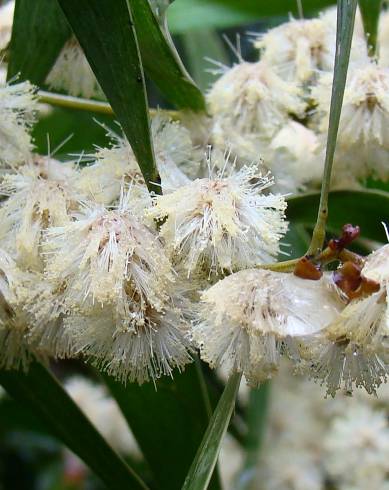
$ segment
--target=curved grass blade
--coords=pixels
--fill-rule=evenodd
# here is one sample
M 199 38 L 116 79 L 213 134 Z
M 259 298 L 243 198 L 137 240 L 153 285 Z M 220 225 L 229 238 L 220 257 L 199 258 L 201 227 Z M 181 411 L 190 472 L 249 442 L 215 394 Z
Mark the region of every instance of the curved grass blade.
M 361 226 L 361 237 L 380 242 L 386 242 L 386 237 L 384 229 L 381 222 L 389 223 L 389 193 L 384 191 L 374 190 L 358 190 L 356 191 L 335 191 L 330 193 L 331 205 L 331 213 L 327 225 L 328 230 L 337 234 L 345 223 L 350 223 Z M 306 193 L 308 194 L 289 198 L 288 201 L 287 216 L 290 221 L 294 223 L 299 223 L 309 227 L 313 227 L 316 216 L 316 211 L 320 198 L 320 193 Z
M 16 0 L 10 49 L 7 78 L 9 80 L 19 75 L 19 79 L 24 80 L 28 79 L 35 85 L 41 86 L 57 58 L 60 51 L 70 36 L 71 32 L 66 19 L 55 0 Z
M 212 474 L 215 467 L 223 438 L 227 430 L 232 414 L 241 379 L 241 373 L 233 373 L 229 379 L 222 395 L 209 423 L 208 427 L 183 485 L 182 490 L 206 490 L 211 479 Z
M 87 464 L 95 474 L 99 476 L 110 490 L 132 489 L 137 490 L 148 490 L 146 486 L 139 477 L 114 451 L 81 411 L 54 377 L 45 367 L 37 362 L 33 362 L 27 373 L 16 371 L 10 371 L 0 370 L 0 383 L 10 395 L 23 405 L 26 410 L 33 410 L 38 420 L 42 421 L 50 432 L 65 444 Z
M 204 96 L 189 75 L 182 63 L 171 39 L 163 15 L 158 20 L 152 10 L 148 1 L 142 0 L 128 0 L 132 14 L 138 41 L 145 70 L 150 77 L 169 101 L 174 104 L 179 108 L 186 109 L 190 109 L 194 111 L 201 111 L 205 110 L 205 103 Z
M 133 150 L 149 190 L 160 193 L 159 176 L 157 171 L 151 137 L 147 97 L 143 70 L 137 38 L 133 21 L 127 0 L 58 0 L 103 90 Z
M 199 366 L 194 363 L 186 367 L 183 373 L 174 373 L 174 379 L 165 376 L 157 381 L 156 386 L 152 383 L 148 383 L 141 386 L 133 383 L 125 386 L 103 373 L 103 378 L 122 411 L 149 465 L 159 489 L 164 490 L 180 490 L 209 421 L 209 407 L 206 398 L 206 389 Z M 221 488 L 215 475 L 209 488 L 216 490 Z
M 378 28 L 379 17 L 381 12 L 382 4 L 382 0 L 358 0 L 359 8 L 361 14 L 366 38 L 368 43 L 369 49 L 369 53 L 372 57 L 376 53 Z

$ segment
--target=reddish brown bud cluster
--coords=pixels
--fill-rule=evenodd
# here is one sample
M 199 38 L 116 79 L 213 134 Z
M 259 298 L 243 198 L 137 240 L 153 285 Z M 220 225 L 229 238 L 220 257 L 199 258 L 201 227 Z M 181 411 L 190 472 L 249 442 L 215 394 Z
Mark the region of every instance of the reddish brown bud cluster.
M 329 240 L 328 246 L 330 249 L 339 253 L 360 235 L 360 230 L 359 226 L 354 226 L 350 224 L 345 224 L 342 229 L 342 234 L 340 238 Z
M 380 289 L 380 285 L 376 282 L 365 278 L 361 275 L 361 266 L 350 261 L 343 264 L 333 275 L 335 284 L 346 294 L 349 299 L 353 299 L 376 292 Z
M 323 274 L 321 270 L 319 265 L 315 265 L 308 257 L 304 256 L 298 262 L 295 267 L 294 272 L 295 275 L 303 279 L 318 280 L 322 277 Z

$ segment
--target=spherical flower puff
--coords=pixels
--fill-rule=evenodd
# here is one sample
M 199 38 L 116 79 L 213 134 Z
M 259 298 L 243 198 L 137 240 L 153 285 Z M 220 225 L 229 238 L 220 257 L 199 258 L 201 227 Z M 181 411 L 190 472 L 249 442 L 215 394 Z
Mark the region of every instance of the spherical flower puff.
M 65 385 L 65 389 L 71 397 L 114 449 L 123 454 L 128 454 L 137 459 L 141 459 L 141 454 L 135 439 L 128 426 L 117 404 L 107 391 L 104 385 L 99 385 L 84 377 L 80 376 L 74 376 L 66 380 Z
M 209 275 L 227 270 L 231 271 L 256 265 L 260 263 L 271 262 L 279 251 L 279 241 L 287 229 L 284 213 L 286 206 L 283 196 L 261 193 L 273 183 L 267 175 L 262 176 L 255 167 L 244 167 L 239 171 L 224 176 L 223 172 L 206 179 L 198 179 L 168 195 L 154 197 L 154 206 L 148 210 L 149 216 L 164 221 L 160 229 L 160 233 L 176 262 L 181 264 L 187 271 L 188 276 L 193 272 L 200 269 Z
M 199 309 L 198 319 L 193 328 L 193 339 L 199 345 L 201 358 L 213 368 L 225 364 L 230 372 L 239 371 L 244 373 L 249 384 L 256 385 L 268 378 L 278 367 L 280 355 L 284 350 L 293 357 L 298 353 L 299 338 L 305 335 L 310 335 L 326 327 L 338 314 L 342 305 L 330 286 L 329 280 L 326 275 L 320 281 L 308 281 L 290 274 L 252 269 L 238 272 L 220 281 L 203 293 Z
M 319 71 L 332 71 L 334 67 L 336 32 L 336 9 L 332 12 L 323 14 L 321 17 L 312 19 L 292 19 L 278 26 L 259 36 L 254 42 L 254 46 L 261 50 L 261 59 L 273 66 L 279 75 L 284 79 L 304 84 L 308 82 L 317 75 Z M 351 59 L 368 60 L 366 43 L 360 31 L 356 30 L 354 36 Z
M 88 98 L 104 98 L 104 94 L 76 38 L 73 35 L 65 44 L 60 53 L 54 65 L 46 78 L 46 84 L 52 89 L 64 91 L 73 96 L 80 96 Z
M 33 163 L 18 168 L 16 173 L 5 175 L 0 185 L 0 194 L 8 197 L 0 209 L 0 236 L 6 249 L 15 256 L 19 265 L 25 268 L 40 270 L 43 264 L 39 249 L 43 230 L 51 226 L 59 226 L 71 221 L 70 213 L 77 209 L 79 201 L 82 197 L 74 188 L 72 184 L 77 175 L 77 171 L 71 166 L 63 164 L 47 157 L 36 157 Z
M 361 64 L 350 67 L 344 97 L 338 137 L 338 149 L 334 168 L 335 172 L 342 169 L 344 154 L 352 154 L 353 159 L 349 159 L 345 162 L 352 160 L 352 173 L 361 179 L 372 173 L 382 179 L 387 179 L 389 175 L 387 160 L 389 155 L 389 68 L 383 68 L 372 61 L 367 64 Z M 323 116 L 321 127 L 321 131 L 327 131 L 330 106 L 332 75 L 326 74 L 321 77 L 317 86 L 312 91 L 313 98 L 317 101 L 319 114 Z
M 150 381 L 154 381 L 164 375 L 171 376 L 176 367 L 180 372 L 192 359 L 191 355 L 192 347 L 189 338 L 189 326 L 172 298 L 160 304 L 158 310 L 149 304 L 136 303 L 136 297 L 132 302 L 128 304 L 128 326 L 119 323 L 117 312 L 111 306 L 97 307 L 86 314 L 73 314 L 67 317 L 64 322 L 64 327 L 68 334 L 73 340 L 78 354 L 83 354 L 89 362 L 113 376 L 123 383 L 134 382 L 141 384 Z
M 265 165 L 275 177 L 275 184 L 274 189 L 283 193 L 294 193 L 306 189 L 307 186 L 316 184 L 321 180 L 323 169 L 324 159 L 320 152 L 320 144 L 315 132 L 307 128 L 298 122 L 291 120 L 278 132 L 272 140 L 268 148 L 265 159 Z
M 325 453 L 323 459 L 326 470 L 333 479 L 341 484 L 341 488 L 370 488 L 380 490 L 384 487 L 389 468 L 388 458 L 389 454 L 389 428 L 385 412 L 377 411 L 365 404 L 358 404 L 350 407 L 347 411 L 334 419 L 325 435 L 324 444 Z
M 208 109 L 212 117 L 211 139 L 216 146 L 225 147 L 227 141 L 233 152 L 241 158 L 250 161 L 257 161 L 269 140 L 289 119 L 290 115 L 303 116 L 306 105 L 302 98 L 302 93 L 295 83 L 284 80 L 278 76 L 270 64 L 264 61 L 254 63 L 242 62 L 230 68 L 225 67 L 222 72 L 222 76 L 216 81 L 207 95 Z
M 358 388 L 362 387 L 369 393 L 375 393 L 378 386 L 387 379 L 388 369 L 385 359 L 385 349 L 384 340 L 389 333 L 387 317 L 386 291 L 381 290 L 365 298 L 352 300 L 339 315 L 317 338 L 317 344 L 311 340 L 312 357 L 310 367 L 310 373 L 314 379 L 326 384 L 328 395 L 335 396 L 336 392 L 343 387 L 348 393 L 352 393 L 354 385 Z
M 0 52 L 7 48 L 11 38 L 13 19 L 14 12 L 15 6 L 15 1 L 11 0 L 0 7 Z
M 144 194 L 138 186 L 139 197 L 143 197 L 146 203 L 148 199 L 148 195 L 138 163 L 130 145 L 126 139 L 109 130 L 108 135 L 113 142 L 110 148 L 99 148 L 96 154 L 87 156 L 94 159 L 94 163 L 83 168 L 80 173 L 80 178 L 76 185 L 79 190 L 95 201 L 104 204 L 110 204 L 119 199 L 123 180 L 139 184 L 144 186 Z M 162 189 L 164 193 L 169 192 L 181 186 L 186 184 L 190 181 L 184 171 L 192 162 L 193 147 L 190 136 L 189 131 L 178 123 L 159 113 L 152 120 L 151 129 L 157 166 L 160 173 Z
M 37 104 L 35 94 L 35 89 L 28 81 L 15 84 L 0 86 L 0 111 L 2 115 L 0 123 L 0 166 L 14 167 L 29 160 L 31 152 L 33 148 L 31 137 L 29 131 L 34 121 L 34 117 Z

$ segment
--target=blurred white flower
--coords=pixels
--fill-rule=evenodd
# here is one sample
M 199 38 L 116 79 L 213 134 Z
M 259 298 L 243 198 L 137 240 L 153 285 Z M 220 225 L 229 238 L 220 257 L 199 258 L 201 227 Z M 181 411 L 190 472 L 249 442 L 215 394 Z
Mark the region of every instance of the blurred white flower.
M 105 98 L 102 90 L 76 38 L 73 36 L 66 42 L 59 55 L 54 65 L 46 78 L 46 84 L 52 89 L 64 91 L 73 96 L 82 96 L 88 98 Z
M 134 458 L 141 459 L 141 454 L 138 445 L 125 420 L 116 402 L 107 392 L 106 388 L 102 385 L 94 383 L 85 377 L 78 376 L 74 376 L 66 380 L 65 384 L 65 388 L 70 396 L 114 449 L 125 455 L 130 455 Z
M 324 461 L 325 467 L 331 477 L 342 483 L 358 489 L 367 488 L 382 489 L 389 470 L 389 427 L 385 412 L 375 411 L 367 405 L 350 406 L 347 411 L 335 418 L 325 436 L 324 442 L 325 454 Z
M 222 75 L 215 83 L 207 95 L 208 108 L 212 118 L 211 138 L 214 144 L 223 148 L 228 144 L 231 148 L 232 152 L 241 158 L 250 161 L 258 161 L 270 138 L 288 122 L 290 115 L 303 117 L 306 105 L 302 98 L 302 91 L 292 82 L 286 81 L 277 74 L 271 65 L 264 61 L 255 63 L 241 62 L 230 68 L 226 67 L 222 68 Z
M 13 18 L 15 6 L 15 2 L 16 1 L 12 0 L 0 6 L 0 52 L 6 48 L 10 42 L 12 30 Z
M 364 178 L 371 174 L 385 180 L 389 178 L 388 162 L 389 152 L 389 94 L 389 69 L 378 65 L 373 60 L 365 64 L 350 66 L 344 97 L 338 137 L 338 148 L 335 160 L 334 171 L 350 171 L 356 178 Z M 321 131 L 326 132 L 328 127 L 332 80 L 332 74 L 325 74 L 320 77 L 317 87 L 312 88 L 312 95 L 318 105 L 318 111 L 322 116 Z
M 286 193 L 290 192 L 294 193 L 305 189 L 307 185 L 320 182 L 322 175 L 324 163 L 324 156 L 320 151 L 320 144 L 315 132 L 307 128 L 303 125 L 291 119 L 274 137 L 269 145 L 264 164 L 271 171 L 275 178 L 275 184 L 274 189 L 280 192 Z
M 31 152 L 33 148 L 31 137 L 29 131 L 34 120 L 35 111 L 37 107 L 35 95 L 35 89 L 28 81 L 10 85 L 8 84 L 0 86 L 0 111 L 2 116 L 0 122 L 0 165 L 12 167 L 16 166 L 29 160 Z
M 279 251 L 279 241 L 287 229 L 284 213 L 286 206 L 283 196 L 262 193 L 274 183 L 267 175 L 262 176 L 254 165 L 225 175 L 222 171 L 205 179 L 198 179 L 167 195 L 154 197 L 154 206 L 149 209 L 148 214 L 162 222 L 160 233 L 176 262 L 181 263 L 189 275 L 196 270 L 202 270 L 209 275 L 226 270 L 230 271 L 272 261 Z M 226 155 L 225 166 L 230 156 Z

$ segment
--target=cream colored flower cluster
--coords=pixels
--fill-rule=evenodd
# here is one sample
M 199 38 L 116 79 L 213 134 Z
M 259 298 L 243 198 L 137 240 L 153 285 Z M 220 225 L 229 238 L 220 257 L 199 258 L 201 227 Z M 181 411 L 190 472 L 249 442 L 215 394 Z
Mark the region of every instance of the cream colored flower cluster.
M 290 366 L 285 364 L 280 375 L 271 385 L 267 427 L 254 481 L 261 482 L 260 488 L 264 490 L 325 490 L 329 488 L 336 490 L 360 490 L 368 488 L 372 490 L 386 490 L 389 486 L 388 472 L 389 462 L 388 387 L 384 386 L 379 389 L 376 397 L 369 397 L 361 393 L 353 397 L 341 396 L 334 399 L 323 400 L 321 390 L 313 384 L 302 378 L 290 376 Z
M 151 131 L 162 194 L 149 194 L 130 144 L 120 135 L 110 131 L 111 145 L 74 161 L 59 162 L 52 157 L 35 154 L 30 132 L 36 108 L 34 90 L 28 82 L 0 86 L 0 101 L 3 117 L 0 122 L 0 367 L 26 369 L 32 357 L 80 357 L 124 381 L 147 382 L 184 368 L 196 352 L 212 367 L 245 374 L 248 384 L 256 386 L 277 373 L 282 356 L 292 360 L 294 370 L 302 371 L 326 386 L 328 394 L 363 386 L 371 394 L 387 379 L 388 280 L 388 246 L 382 248 L 357 265 L 358 273 L 350 276 L 345 263 L 336 273 L 314 270 L 316 277 L 273 271 L 268 268 L 286 249 L 286 200 L 276 189 L 293 190 L 307 186 L 321 170 L 310 160 L 320 149 L 319 138 L 309 124 L 320 126 L 327 116 L 329 102 L 320 87 L 330 71 L 335 31 L 332 12 L 311 21 L 293 20 L 264 35 L 257 41 L 263 55 L 258 63 L 241 62 L 223 74 L 207 96 L 211 118 L 197 119 L 202 131 L 196 131 L 194 120 L 174 121 L 159 112 L 152 118 Z M 350 74 L 359 72 L 364 88 L 360 105 L 366 125 L 341 144 L 371 145 L 374 133 L 375 148 L 385 143 L 385 77 L 378 74 L 382 66 L 364 58 L 361 35 L 357 29 Z M 358 92 L 356 84 L 345 98 L 345 115 L 349 114 Z M 203 144 L 209 123 L 213 149 Z M 348 128 L 342 119 L 340 141 Z M 288 53 L 274 53 L 278 48 L 288 49 Z M 273 37 L 281 36 L 283 43 L 275 43 Z M 320 91 L 313 104 L 314 91 Z M 265 161 L 258 160 L 263 151 Z
M 208 92 L 207 100 L 210 114 L 210 137 L 213 144 L 218 147 L 228 140 L 241 165 L 263 158 L 265 167 L 271 171 L 276 179 L 276 188 L 283 192 L 295 193 L 305 189 L 315 189 L 320 182 L 324 159 L 335 55 L 336 8 L 324 12 L 314 19 L 291 20 L 255 37 L 254 45 L 259 51 L 259 62 L 247 62 L 240 58 L 233 67 L 219 66 L 220 77 Z M 378 58 L 369 58 L 361 20 L 358 12 L 351 51 L 349 70 L 340 125 L 332 185 L 336 188 L 348 188 L 357 186 L 369 176 L 385 180 L 389 178 L 387 129 L 389 120 L 389 100 L 388 95 L 389 73 L 385 40 L 389 18 L 387 14 L 382 15 L 378 43 Z

